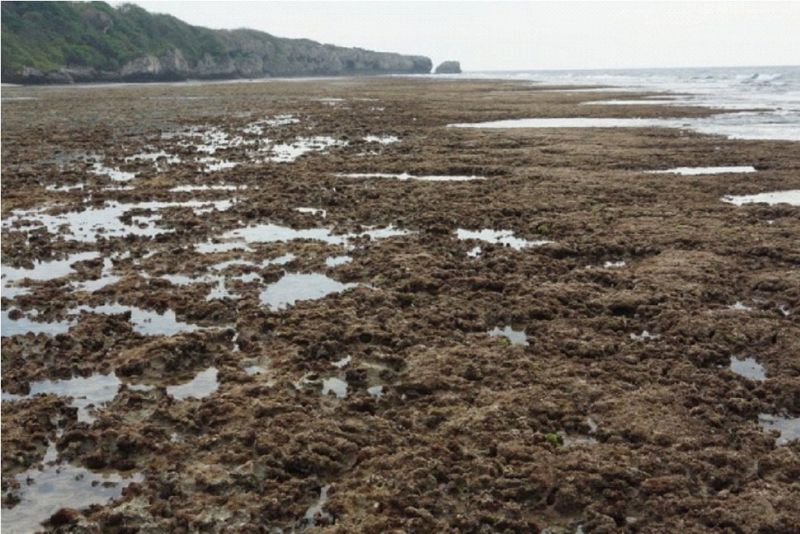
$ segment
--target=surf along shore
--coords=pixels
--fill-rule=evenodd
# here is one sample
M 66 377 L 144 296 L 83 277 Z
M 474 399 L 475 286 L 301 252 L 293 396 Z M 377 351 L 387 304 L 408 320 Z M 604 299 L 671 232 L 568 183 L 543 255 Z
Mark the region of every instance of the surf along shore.
M 595 532 L 726 529 L 786 532 L 800 527 L 798 415 L 800 410 L 800 207 L 787 203 L 734 203 L 730 196 L 800 190 L 800 153 L 797 142 L 729 140 L 672 127 L 481 129 L 447 125 L 522 118 L 694 118 L 713 113 L 709 109 L 654 105 L 580 105 L 591 100 L 645 98 L 628 92 L 558 92 L 524 83 L 390 78 L 243 83 L 2 88 L 2 257 L 3 264 L 2 437 L 3 529 L 25 532 L 48 520 L 49 528 L 178 531 L 318 528 L 329 532 L 436 531 Z M 652 173 L 682 167 L 753 167 L 754 172 L 703 174 Z M 58 492 L 39 491 L 36 479 L 54 477 Z M 92 474 L 76 481 L 74 469 Z

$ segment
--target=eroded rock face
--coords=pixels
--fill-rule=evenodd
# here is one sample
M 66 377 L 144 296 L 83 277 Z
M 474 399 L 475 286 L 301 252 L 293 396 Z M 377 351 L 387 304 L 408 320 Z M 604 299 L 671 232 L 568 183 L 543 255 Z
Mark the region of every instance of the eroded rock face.
M 238 30 L 224 33 L 223 38 L 229 51 L 224 55 L 216 57 L 206 54 L 192 65 L 180 50 L 174 47 L 161 56 L 145 55 L 130 61 L 117 71 L 103 71 L 91 68 L 66 66 L 47 71 L 26 67 L 13 74 L 4 73 L 4 82 L 37 84 L 58 83 L 133 81 L 177 81 L 189 79 L 217 79 L 337 75 L 360 75 L 429 73 L 433 64 L 427 57 L 374 52 L 355 48 L 343 48 L 302 40 L 287 40 L 278 47 L 274 41 L 285 41 L 277 38 L 266 39 L 256 32 Z
M 444 61 L 437 66 L 435 70 L 435 74 L 460 74 L 461 72 L 460 62 L 456 61 Z

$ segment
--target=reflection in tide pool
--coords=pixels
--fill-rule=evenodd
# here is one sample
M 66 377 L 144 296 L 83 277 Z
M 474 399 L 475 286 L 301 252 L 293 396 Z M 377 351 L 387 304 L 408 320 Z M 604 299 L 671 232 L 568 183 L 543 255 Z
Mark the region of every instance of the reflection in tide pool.
M 2 227 L 7 231 L 20 230 L 24 227 L 14 227 L 14 223 L 31 220 L 34 227 L 44 226 L 50 234 L 63 235 L 64 239 L 85 242 L 96 242 L 98 234 L 108 238 L 132 235 L 150 237 L 172 231 L 157 226 L 161 219 L 160 210 L 171 208 L 188 208 L 199 214 L 212 210 L 223 211 L 229 209 L 234 203 L 230 200 L 209 202 L 199 201 L 173 202 L 160 202 L 156 201 L 125 204 L 117 202 L 107 202 L 102 208 L 91 208 L 77 211 L 55 214 L 46 213 L 46 209 L 18 210 L 13 211 L 10 216 L 3 220 Z M 140 210 L 146 212 L 156 212 L 132 217 L 130 223 L 123 222 L 122 217 L 127 213 L 134 210 Z M 25 226 L 25 231 L 31 232 L 30 226 Z M 60 234 L 61 228 L 65 228 L 64 233 Z
M 718 167 L 679 167 L 663 170 L 645 171 L 649 174 L 675 174 L 691 176 L 696 175 L 724 174 L 731 173 L 752 173 L 757 171 L 753 166 L 720 166 Z
M 491 121 L 476 123 L 460 123 L 448 125 L 449 127 L 464 128 L 498 129 L 513 128 L 619 128 L 642 127 L 654 127 L 665 126 L 664 119 L 626 118 L 591 118 L 571 117 L 569 118 L 534 118 Z
M 776 441 L 776 445 L 784 445 L 790 442 L 800 439 L 800 417 L 796 418 L 783 417 L 769 414 L 759 414 L 759 422 L 764 430 L 769 432 L 774 431 L 779 431 L 780 435 Z
M 29 292 L 28 288 L 12 285 L 24 279 L 43 281 L 56 279 L 75 273 L 71 266 L 76 262 L 90 260 L 100 257 L 98 252 L 83 252 L 70 255 L 63 260 L 43 261 L 35 261 L 32 268 L 16 268 L 3 264 L 1 268 L 2 278 L 2 296 L 10 299 Z
M 800 189 L 798 190 L 792 190 L 768 192 L 750 195 L 727 195 L 721 198 L 723 202 L 730 203 L 739 206 L 755 203 L 760 203 L 772 205 L 781 204 L 786 204 L 794 206 L 800 206 Z
M 32 397 L 39 394 L 50 394 L 72 398 L 71 406 L 78 408 L 77 421 L 90 423 L 94 421 L 94 417 L 88 412 L 91 406 L 97 407 L 114 399 L 119 389 L 121 383 L 115 374 L 111 373 L 107 375 L 99 374 L 94 374 L 88 377 L 78 377 L 62 380 L 44 380 L 32 382 L 30 386 L 29 394 L 25 396 L 3 394 L 3 401 L 12 401 Z
M 520 250 L 524 248 L 544 245 L 553 242 L 549 240 L 528 240 L 516 237 L 511 231 L 505 230 L 497 230 L 485 229 L 478 231 L 473 231 L 462 229 L 457 229 L 456 234 L 458 239 L 463 240 L 473 239 L 508 246 L 516 250 Z
M 353 257 L 345 255 L 340 256 L 335 256 L 326 258 L 325 263 L 327 267 L 334 267 L 352 262 Z
M 199 328 L 194 325 L 177 321 L 174 310 L 167 310 L 162 314 L 136 307 L 118 304 L 95 306 L 80 306 L 72 312 L 77 313 L 83 311 L 91 313 L 112 315 L 130 312 L 130 321 L 133 325 L 133 331 L 145 335 L 162 335 L 169 336 L 184 332 L 192 332 Z
M 487 179 L 483 176 L 467 175 L 413 175 L 406 173 L 341 173 L 335 175 L 339 177 L 362 179 L 379 178 L 394 179 L 400 181 L 418 181 L 441 182 L 457 182 L 481 180 Z
M 637 334 L 633 333 L 630 334 L 630 339 L 635 341 L 644 342 L 650 340 L 655 340 L 660 339 L 661 335 L 656 333 L 651 333 L 647 330 L 643 330 L 641 334 Z
M 260 302 L 273 310 L 278 310 L 286 308 L 298 301 L 321 299 L 328 295 L 342 292 L 358 285 L 353 283 L 344 284 L 321 274 L 302 274 L 294 273 L 284 275 L 280 280 L 268 286 L 260 294 Z
M 331 515 L 323 509 L 328 499 L 328 492 L 331 485 L 325 485 L 320 490 L 320 494 L 319 499 L 309 506 L 304 515 L 303 521 L 305 525 L 311 527 L 316 526 L 317 521 L 322 520 L 328 520 L 333 519 Z
M 396 143 L 401 140 L 396 136 L 390 135 L 367 135 L 362 138 L 365 142 L 370 143 L 377 143 L 385 145 Z
M 493 129 L 526 128 L 667 128 L 687 129 L 707 135 L 722 135 L 732 139 L 769 139 L 800 140 L 800 128 L 793 122 L 762 123 L 763 114 L 746 112 L 721 114 L 699 118 L 605 118 L 583 117 L 513 119 L 474 123 L 455 123 L 447 127 Z M 750 116 L 755 118 L 751 121 L 747 121 Z M 780 119 L 780 115 L 772 115 Z
M 166 388 L 167 394 L 178 400 L 195 399 L 202 399 L 212 394 L 219 388 L 218 375 L 218 371 L 216 367 L 211 367 L 199 373 L 190 381 L 181 385 L 169 386 Z
M 92 168 L 92 173 L 102 176 L 107 176 L 113 180 L 123 182 L 132 180 L 136 177 L 136 173 L 123 171 L 117 168 L 108 167 L 99 162 L 95 162 Z
M 348 385 L 345 381 L 335 377 L 331 377 L 323 380 L 322 385 L 322 394 L 325 395 L 333 394 L 338 398 L 345 398 L 347 395 Z
M 2 531 L 10 533 L 28 533 L 42 530 L 41 524 L 61 508 L 83 509 L 95 504 L 104 504 L 121 496 L 123 489 L 133 482 L 141 482 L 144 477 L 140 474 L 122 475 L 114 473 L 97 474 L 87 469 L 69 464 L 54 463 L 57 456 L 55 445 L 51 443 L 45 457 L 45 464 L 42 469 L 32 468 L 15 476 L 20 485 L 19 502 L 11 508 L 2 507 Z
M 23 315 L 13 320 L 10 316 L 10 311 L 3 309 L 1 327 L 3 337 L 30 333 L 35 334 L 44 334 L 52 336 L 67 333 L 69 329 L 74 323 L 69 321 L 36 321 L 27 316 Z
M 274 162 L 285 163 L 293 162 L 300 157 L 306 154 L 314 152 L 323 152 L 334 147 L 339 147 L 347 145 L 347 141 L 340 141 L 328 136 L 315 136 L 313 137 L 297 137 L 293 143 L 279 144 L 271 145 L 267 150 L 271 154 L 267 159 Z
M 498 327 L 496 327 L 487 333 L 492 337 L 505 337 L 512 345 L 519 346 L 527 346 L 529 345 L 525 331 L 521 330 L 515 330 L 510 326 L 505 326 L 502 330 Z
M 197 250 L 201 252 L 214 252 L 246 247 L 245 243 L 261 243 L 284 242 L 307 239 L 334 245 L 344 245 L 354 239 L 361 237 L 369 237 L 373 239 L 381 239 L 406 235 L 410 232 L 392 227 L 371 228 L 359 233 L 333 234 L 330 228 L 322 227 L 303 229 L 297 229 L 268 223 L 259 225 L 249 226 L 229 231 L 221 235 L 222 243 L 209 243 L 197 245 Z
M 741 359 L 733 357 L 730 362 L 730 370 L 736 374 L 753 380 L 760 381 L 766 380 L 766 376 L 764 368 L 753 358 L 750 357 Z
M 367 388 L 367 393 L 371 396 L 377 399 L 383 398 L 384 392 L 384 385 L 378 385 L 372 386 Z

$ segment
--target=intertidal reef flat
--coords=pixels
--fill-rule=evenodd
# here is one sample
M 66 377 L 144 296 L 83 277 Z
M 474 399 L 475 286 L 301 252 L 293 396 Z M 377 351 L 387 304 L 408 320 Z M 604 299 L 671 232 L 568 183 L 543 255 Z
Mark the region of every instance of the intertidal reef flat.
M 695 107 L 657 105 L 659 95 L 614 91 L 569 91 L 517 82 L 386 77 L 381 78 L 65 87 L 3 87 L 2 142 L 2 448 L 3 530 L 280 531 L 534 532 L 703 531 L 733 528 L 746 532 L 790 532 L 799 528 L 800 414 L 800 154 L 797 141 L 737 140 L 680 127 L 719 111 Z M 532 118 L 637 119 L 635 126 L 604 120 L 589 127 L 473 128 L 469 124 Z M 651 97 L 655 105 L 582 105 L 586 102 Z

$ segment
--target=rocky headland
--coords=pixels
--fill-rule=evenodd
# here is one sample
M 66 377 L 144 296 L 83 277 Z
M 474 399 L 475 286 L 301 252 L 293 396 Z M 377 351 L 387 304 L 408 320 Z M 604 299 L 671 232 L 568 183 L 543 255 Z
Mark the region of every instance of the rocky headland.
M 116 8 L 102 2 L 84 3 L 61 2 L 55 3 L 26 2 L 2 4 L 2 82 L 27 84 L 93 82 L 132 82 L 308 76 L 403 74 L 430 73 L 432 66 L 430 58 L 327 45 L 305 39 L 288 39 L 249 29 L 215 30 L 192 26 L 168 15 L 152 14 L 137 6 L 126 4 Z

